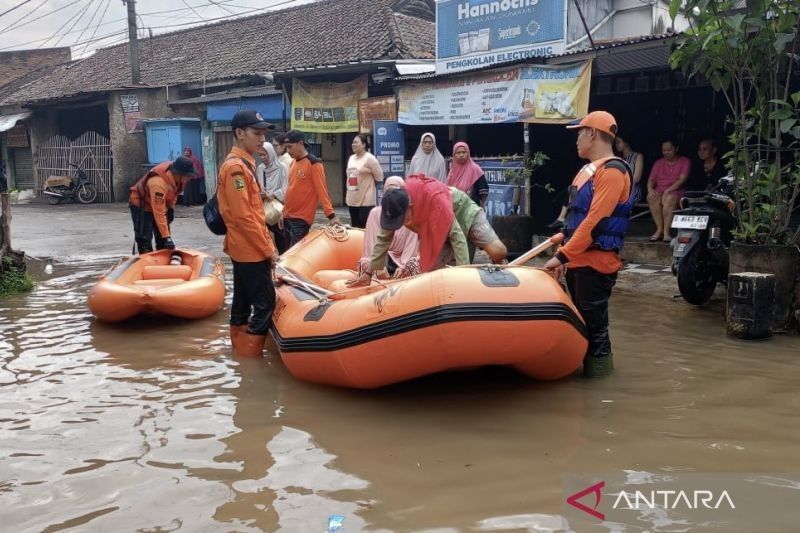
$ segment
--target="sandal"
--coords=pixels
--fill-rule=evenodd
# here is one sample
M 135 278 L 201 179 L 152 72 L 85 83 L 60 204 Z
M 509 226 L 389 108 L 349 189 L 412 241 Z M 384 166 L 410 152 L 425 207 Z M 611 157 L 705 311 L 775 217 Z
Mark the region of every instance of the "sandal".
M 662 234 L 654 234 L 649 239 L 648 238 L 649 242 L 657 242 L 661 241 L 663 237 Z

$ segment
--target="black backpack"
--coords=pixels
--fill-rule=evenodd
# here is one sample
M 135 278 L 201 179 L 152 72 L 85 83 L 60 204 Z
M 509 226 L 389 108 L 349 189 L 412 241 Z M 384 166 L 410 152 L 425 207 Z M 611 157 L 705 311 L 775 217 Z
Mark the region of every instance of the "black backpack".
M 217 235 L 225 235 L 227 232 L 227 227 L 219 211 L 218 203 L 216 194 L 204 205 L 203 214 L 206 225 L 211 232 Z
M 217 235 L 225 235 L 227 232 L 227 228 L 219 210 L 217 195 L 218 190 L 211 199 L 204 205 L 203 214 L 206 225 L 211 232 Z M 255 171 L 244 159 L 238 158 L 253 174 L 255 177 Z M 234 158 L 234 156 L 229 156 L 226 160 Z

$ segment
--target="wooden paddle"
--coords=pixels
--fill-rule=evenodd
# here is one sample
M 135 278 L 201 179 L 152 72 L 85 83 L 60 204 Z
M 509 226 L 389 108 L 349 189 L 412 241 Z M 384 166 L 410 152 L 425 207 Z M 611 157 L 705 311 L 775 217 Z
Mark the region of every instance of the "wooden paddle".
M 519 266 L 523 265 L 538 255 L 552 246 L 561 243 L 565 237 L 563 233 L 558 233 L 538 245 L 513 261 L 509 262 L 509 266 Z

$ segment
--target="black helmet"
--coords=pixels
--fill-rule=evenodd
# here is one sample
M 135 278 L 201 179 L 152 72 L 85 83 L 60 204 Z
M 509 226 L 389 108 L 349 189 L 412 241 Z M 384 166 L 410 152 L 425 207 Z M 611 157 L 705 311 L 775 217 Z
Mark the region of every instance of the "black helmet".
M 191 175 L 195 174 L 194 164 L 191 159 L 183 156 L 179 156 L 179 157 L 175 159 L 171 167 L 171 169 L 174 173 L 184 175 Z

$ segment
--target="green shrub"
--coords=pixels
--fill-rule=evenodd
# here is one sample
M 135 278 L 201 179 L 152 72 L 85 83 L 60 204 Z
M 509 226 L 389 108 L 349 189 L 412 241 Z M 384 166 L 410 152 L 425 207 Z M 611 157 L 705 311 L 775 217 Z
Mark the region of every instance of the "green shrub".
M 28 292 L 34 288 L 35 283 L 29 274 L 11 266 L 9 261 L 5 263 L 4 268 L 0 269 L 0 297 L 4 297 L 13 294 Z

